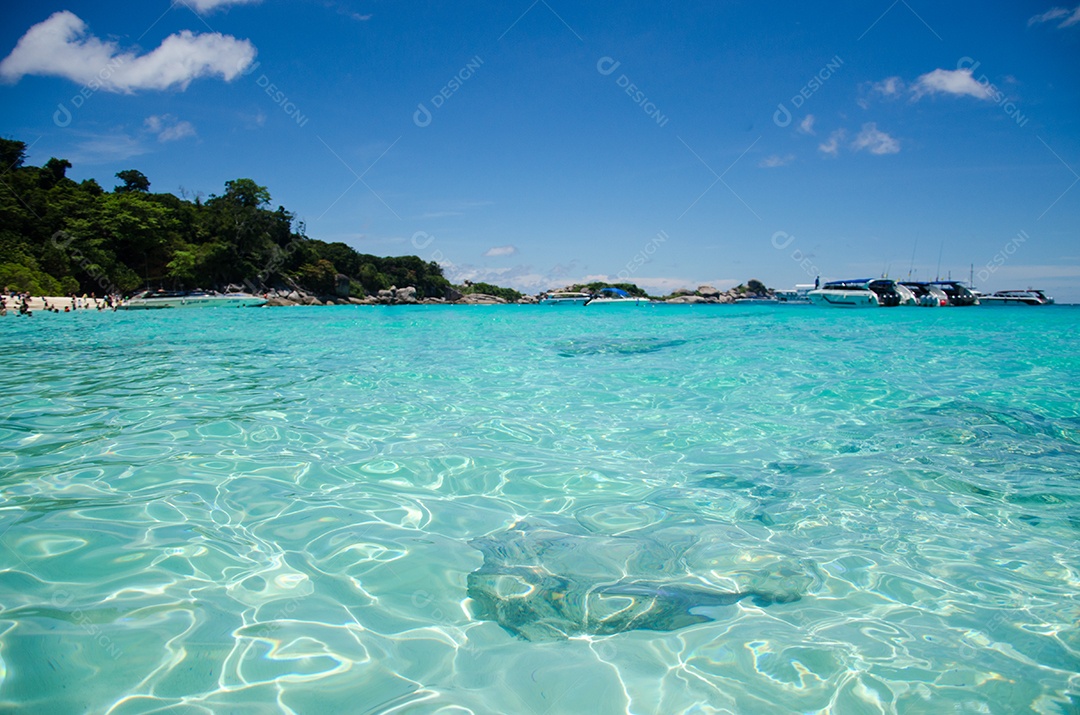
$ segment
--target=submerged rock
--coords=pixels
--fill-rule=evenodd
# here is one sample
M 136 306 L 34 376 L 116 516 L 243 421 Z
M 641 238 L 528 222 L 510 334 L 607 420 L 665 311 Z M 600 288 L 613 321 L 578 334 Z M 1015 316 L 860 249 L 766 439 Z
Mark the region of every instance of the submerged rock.
M 671 631 L 715 619 L 715 610 L 746 599 L 760 606 L 798 601 L 817 580 L 813 566 L 773 558 L 772 565 L 751 573 L 733 573 L 729 579 L 737 588 L 715 586 L 687 571 L 686 553 L 695 543 L 683 530 L 673 534 L 605 536 L 566 526 L 554 528 L 541 524 L 518 523 L 507 530 L 469 542 L 484 554 L 484 564 L 467 577 L 468 606 L 474 618 L 496 622 L 512 635 L 534 641 L 555 640 L 583 634 L 609 635 L 632 630 Z

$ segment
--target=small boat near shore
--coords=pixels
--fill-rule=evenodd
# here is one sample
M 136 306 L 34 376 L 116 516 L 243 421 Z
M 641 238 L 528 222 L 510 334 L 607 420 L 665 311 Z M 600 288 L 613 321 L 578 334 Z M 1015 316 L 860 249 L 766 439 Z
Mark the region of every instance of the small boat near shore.
M 557 306 L 585 306 L 593 296 L 587 293 L 568 291 L 557 291 L 546 294 L 539 299 L 538 305 Z
M 1053 298 L 1046 295 L 1044 291 L 1036 289 L 1028 289 L 1024 290 L 1009 290 L 997 291 L 990 295 L 979 295 L 979 304 L 989 306 L 1044 305 L 1051 305 L 1055 302 Z
M 827 282 L 819 288 L 808 292 L 807 296 L 814 305 L 829 307 L 852 308 L 894 307 L 914 304 L 914 295 L 906 288 L 901 291 L 895 281 L 888 279 L 853 279 Z
M 796 305 L 810 305 L 811 301 L 808 297 L 808 293 L 818 287 L 814 284 L 796 284 L 793 290 L 775 290 L 775 298 L 778 303 Z
M 614 287 L 608 287 L 601 289 L 587 300 L 584 305 L 589 306 L 624 306 L 628 305 L 632 306 L 647 305 L 652 304 L 648 298 L 631 296 L 628 292 L 622 289 Z
M 186 308 L 251 307 L 263 306 L 267 301 L 260 297 L 245 293 L 221 293 L 202 291 L 160 291 L 143 291 L 120 303 L 118 308 L 124 310 L 144 310 Z

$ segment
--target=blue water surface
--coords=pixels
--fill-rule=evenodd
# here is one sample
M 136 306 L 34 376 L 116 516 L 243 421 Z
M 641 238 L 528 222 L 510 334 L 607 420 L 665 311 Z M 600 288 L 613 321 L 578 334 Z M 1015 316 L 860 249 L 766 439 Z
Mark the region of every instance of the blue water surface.
M 845 311 L 789 306 L 665 306 L 553 309 L 536 306 L 394 306 L 51 314 L 0 321 L 0 711 L 39 713 L 803 713 L 1080 713 L 1080 310 L 1066 306 Z M 751 592 L 777 598 L 711 598 Z

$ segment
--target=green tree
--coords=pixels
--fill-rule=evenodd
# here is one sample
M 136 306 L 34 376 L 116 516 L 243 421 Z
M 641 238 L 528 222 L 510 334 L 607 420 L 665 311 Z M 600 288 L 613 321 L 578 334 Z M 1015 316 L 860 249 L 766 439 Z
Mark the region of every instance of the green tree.
M 115 193 L 126 193 L 135 192 L 148 193 L 150 185 L 148 178 L 140 171 L 133 169 L 119 171 L 114 175 L 124 183 L 114 188 Z

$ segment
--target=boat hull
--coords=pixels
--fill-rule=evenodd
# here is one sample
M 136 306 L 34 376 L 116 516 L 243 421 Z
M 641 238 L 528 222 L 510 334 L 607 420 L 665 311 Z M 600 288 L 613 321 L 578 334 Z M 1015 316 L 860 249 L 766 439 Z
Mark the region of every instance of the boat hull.
M 876 294 L 871 291 L 835 290 L 818 289 L 810 292 L 806 295 L 813 305 L 825 307 L 854 309 L 863 308 L 875 308 L 880 307 L 880 302 Z

